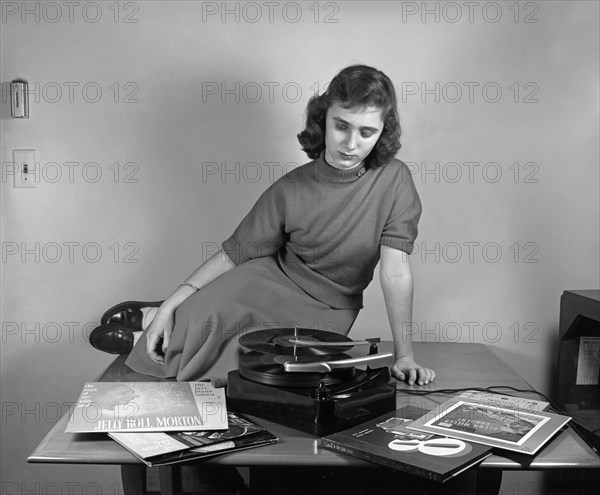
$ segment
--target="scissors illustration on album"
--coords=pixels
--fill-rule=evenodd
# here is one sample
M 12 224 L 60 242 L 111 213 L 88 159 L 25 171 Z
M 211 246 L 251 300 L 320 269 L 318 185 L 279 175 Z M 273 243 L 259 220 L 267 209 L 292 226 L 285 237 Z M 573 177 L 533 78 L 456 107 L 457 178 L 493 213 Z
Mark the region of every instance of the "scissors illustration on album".
M 425 454 L 437 456 L 449 456 L 461 453 L 466 449 L 466 443 L 457 439 L 439 437 L 427 440 L 409 439 L 405 439 L 397 438 L 391 441 L 388 445 L 389 448 L 396 451 L 405 451 L 403 452 L 419 451 Z
M 394 417 L 375 425 L 396 437 L 388 443 L 388 448 L 395 451 L 404 452 L 420 452 L 424 454 L 435 456 L 448 456 L 464 455 L 472 450 L 471 446 L 460 440 L 451 438 L 443 437 L 417 431 L 412 431 L 405 428 L 405 425 L 413 421 L 404 418 Z

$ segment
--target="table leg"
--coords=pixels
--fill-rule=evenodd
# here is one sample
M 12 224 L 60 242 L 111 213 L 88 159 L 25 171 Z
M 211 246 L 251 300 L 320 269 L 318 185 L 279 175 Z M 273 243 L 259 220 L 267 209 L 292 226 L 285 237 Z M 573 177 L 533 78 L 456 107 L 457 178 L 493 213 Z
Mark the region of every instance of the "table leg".
M 173 495 L 177 492 L 181 492 L 181 471 L 180 466 L 163 466 L 158 468 L 159 470 L 160 489 L 161 495 Z
M 261 494 L 271 493 L 272 483 L 272 468 L 260 466 L 251 466 L 248 471 L 248 487 L 251 494 Z
M 123 486 L 123 491 L 124 495 L 146 495 L 147 492 L 146 487 L 146 466 L 143 464 L 123 464 L 121 467 L 121 478 Z
M 477 469 L 476 486 L 476 495 L 497 495 L 500 493 L 503 471 L 500 469 Z

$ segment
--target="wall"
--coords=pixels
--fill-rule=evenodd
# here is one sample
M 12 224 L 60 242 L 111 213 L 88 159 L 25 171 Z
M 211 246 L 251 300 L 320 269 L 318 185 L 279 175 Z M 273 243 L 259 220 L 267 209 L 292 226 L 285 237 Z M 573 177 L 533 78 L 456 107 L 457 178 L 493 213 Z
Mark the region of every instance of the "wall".
M 86 339 L 105 308 L 124 299 L 162 299 L 219 245 L 265 188 L 285 171 L 306 160 L 296 141 L 307 99 L 345 65 L 360 62 L 380 67 L 396 82 L 405 137 L 399 157 L 409 164 L 425 207 L 413 262 L 416 283 L 414 340 L 486 342 L 536 388 L 551 391 L 557 351 L 558 307 L 562 290 L 599 287 L 598 66 L 598 5 L 594 2 L 484 2 L 478 5 L 408 2 L 237 3 L 157 2 L 2 2 L 2 269 L 2 493 L 47 492 L 56 485 L 65 490 L 72 481 L 83 492 L 116 493 L 119 475 L 116 468 L 26 465 L 25 460 L 86 381 L 94 378 L 113 358 L 92 349 Z M 366 293 L 365 306 L 351 334 L 390 337 L 377 277 Z M 38 174 L 36 189 L 14 189 L 11 171 L 12 149 L 35 148 Z M 11 119 L 5 83 L 19 77 L 27 79 L 33 92 L 29 120 Z

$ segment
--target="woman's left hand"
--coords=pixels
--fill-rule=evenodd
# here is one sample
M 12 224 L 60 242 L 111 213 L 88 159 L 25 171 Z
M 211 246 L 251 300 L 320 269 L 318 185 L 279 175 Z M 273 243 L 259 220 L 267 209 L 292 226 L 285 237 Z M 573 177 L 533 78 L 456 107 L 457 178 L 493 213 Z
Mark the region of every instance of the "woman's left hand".
M 403 357 L 396 360 L 395 364 L 392 366 L 391 373 L 393 377 L 410 385 L 416 384 L 421 385 L 426 385 L 435 380 L 436 374 L 432 369 L 423 367 L 416 363 L 412 357 Z

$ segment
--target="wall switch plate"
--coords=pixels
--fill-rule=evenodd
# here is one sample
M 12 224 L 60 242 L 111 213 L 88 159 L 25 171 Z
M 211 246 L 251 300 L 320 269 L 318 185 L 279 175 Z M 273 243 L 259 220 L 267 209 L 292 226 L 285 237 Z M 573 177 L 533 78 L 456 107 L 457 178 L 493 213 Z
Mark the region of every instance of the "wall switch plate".
M 13 152 L 13 161 L 15 166 L 14 175 L 14 188 L 36 188 L 38 179 L 37 172 L 38 165 L 35 160 L 35 149 L 15 149 Z

